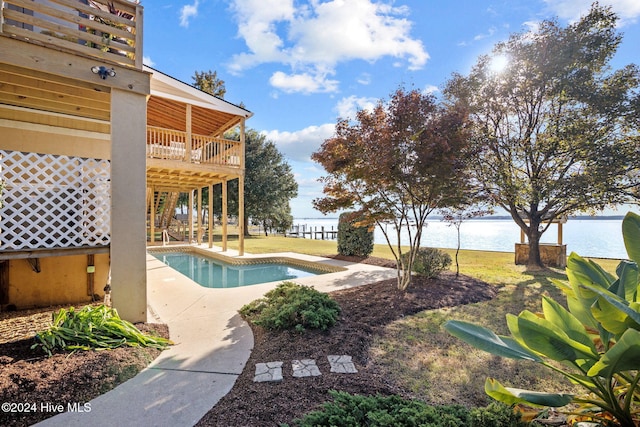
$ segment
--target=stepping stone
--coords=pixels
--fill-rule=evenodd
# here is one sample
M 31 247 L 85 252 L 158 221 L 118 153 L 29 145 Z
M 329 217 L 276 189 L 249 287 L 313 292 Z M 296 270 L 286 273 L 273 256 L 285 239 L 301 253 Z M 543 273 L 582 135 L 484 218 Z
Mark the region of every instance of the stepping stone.
M 253 382 L 256 382 L 282 381 L 283 378 L 282 373 L 282 368 L 283 362 L 279 361 L 277 362 L 257 363 Z
M 356 373 L 358 372 L 353 362 L 352 361 L 352 357 L 347 355 L 329 355 L 328 358 L 331 368 L 331 372 L 338 373 Z
M 292 360 L 293 377 L 301 377 L 316 376 L 320 376 L 321 374 L 315 360 L 311 359 L 304 359 L 300 360 Z

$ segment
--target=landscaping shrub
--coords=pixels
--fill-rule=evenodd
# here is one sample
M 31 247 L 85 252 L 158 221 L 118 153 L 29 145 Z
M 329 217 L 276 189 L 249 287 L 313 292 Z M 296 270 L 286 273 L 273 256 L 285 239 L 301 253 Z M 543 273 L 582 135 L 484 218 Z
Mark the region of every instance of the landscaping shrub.
M 521 421 L 521 414 L 508 405 L 496 402 L 494 402 L 483 408 L 472 408 L 469 413 L 469 425 L 475 427 L 492 427 L 497 426 L 512 427 L 516 427 L 534 425 L 538 425 Z
M 417 274 L 429 278 L 437 277 L 439 273 L 447 269 L 451 264 L 452 260 L 449 254 L 436 248 L 419 248 L 412 267 L 412 271 Z M 406 258 L 410 255 L 407 253 L 402 255 L 406 263 Z
M 596 263 L 573 253 L 569 256 L 566 269 L 568 281 L 551 280 L 566 295 L 566 306 L 547 295 L 542 297 L 542 314 L 524 310 L 518 316 L 507 314 L 507 325 L 512 336 L 499 336 L 483 326 L 450 319 L 443 327 L 451 334 L 478 348 L 498 356 L 537 362 L 563 375 L 573 383 L 582 386 L 585 393 L 580 395 L 522 390 L 503 386 L 497 379 L 487 378 L 484 391 L 496 400 L 509 404 L 524 404 L 537 407 L 562 407 L 571 403 L 577 406 L 570 408 L 570 417 L 581 420 L 593 420 L 607 426 L 636 427 L 640 424 L 640 280 L 640 215 L 629 212 L 622 222 L 623 238 L 630 259 L 621 261 L 616 270 L 617 277 L 609 273 Z
M 55 350 L 102 350 L 126 346 L 133 347 L 149 347 L 162 350 L 173 343 L 169 340 L 161 337 L 147 335 L 138 330 L 133 324 L 120 318 L 116 310 L 103 305 L 87 306 L 77 311 L 72 306 L 68 309 L 62 309 L 53 314 L 52 324 L 47 330 L 39 332 L 36 336 L 36 342 L 31 348 L 41 347 L 50 357 Z
M 333 402 L 328 402 L 324 404 L 321 410 L 310 412 L 301 419 L 294 420 L 294 425 L 299 427 L 332 426 L 350 427 L 369 426 L 413 426 L 436 427 L 518 427 L 530 425 L 520 421 L 520 415 L 515 413 L 506 405 L 493 405 L 487 408 L 468 409 L 460 405 L 436 406 L 431 406 L 421 401 L 404 399 L 399 396 L 371 396 L 351 395 L 345 392 L 331 391 Z
M 242 307 L 239 312 L 244 318 L 255 324 L 271 330 L 294 329 L 301 332 L 307 328 L 325 330 L 336 323 L 340 310 L 339 305 L 326 294 L 320 292 L 311 287 L 299 285 L 292 282 L 283 282 L 276 288 L 266 293 L 265 297 L 254 301 Z
M 367 257 L 373 252 L 374 244 L 374 235 L 372 230 L 369 230 L 369 227 L 357 227 L 353 225 L 360 219 L 357 212 L 345 212 L 340 215 L 339 219 L 337 241 L 337 249 L 339 254 L 347 256 L 354 256 Z

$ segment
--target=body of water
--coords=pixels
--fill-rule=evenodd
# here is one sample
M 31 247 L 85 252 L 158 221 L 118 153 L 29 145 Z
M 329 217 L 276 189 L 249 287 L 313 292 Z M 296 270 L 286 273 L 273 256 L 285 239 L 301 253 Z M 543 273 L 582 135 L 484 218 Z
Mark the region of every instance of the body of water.
M 575 252 L 582 256 L 623 259 L 627 258 L 621 231 L 622 218 L 601 218 L 584 218 L 570 219 L 563 226 L 563 244 L 567 244 L 567 254 Z M 466 249 L 490 251 L 515 252 L 515 243 L 520 243 L 520 229 L 512 219 L 494 219 L 487 218 L 464 221 L 460 226 L 460 249 Z M 454 225 L 435 219 L 428 221 L 427 225 L 422 234 L 422 246 L 455 249 L 457 245 L 457 231 Z M 294 225 L 305 226 L 307 230 L 315 228 L 319 231 L 324 225 L 325 230 L 337 230 L 338 218 L 306 219 L 294 219 Z M 557 224 L 552 224 L 542 237 L 542 243 L 557 243 L 558 235 Z M 387 244 L 384 235 L 377 226 L 373 236 L 376 244 Z M 397 242 L 396 232 L 390 224 L 387 231 L 393 245 Z M 401 234 L 401 242 L 407 242 L 407 234 L 405 230 Z

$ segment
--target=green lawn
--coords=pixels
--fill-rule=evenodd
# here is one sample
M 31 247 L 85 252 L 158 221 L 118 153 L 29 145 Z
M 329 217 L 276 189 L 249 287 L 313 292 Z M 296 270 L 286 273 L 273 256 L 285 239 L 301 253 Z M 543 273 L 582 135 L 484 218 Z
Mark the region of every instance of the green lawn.
M 563 271 L 528 272 L 524 266 L 514 266 L 514 253 L 462 250 L 459 255 L 460 273 L 483 280 L 499 290 L 498 297 L 491 301 L 448 309 L 425 311 L 398 321 L 388 326 L 384 335 L 376 339 L 371 351 L 374 359 L 413 396 L 431 403 L 443 404 L 458 403 L 474 406 L 486 405 L 490 400 L 484 393 L 484 382 L 487 376 L 492 376 L 509 386 L 538 390 L 571 392 L 576 390 L 562 378 L 533 363 L 502 359 L 477 350 L 449 335 L 442 328 L 442 324 L 449 319 L 467 320 L 484 325 L 499 333 L 507 333 L 505 313 L 517 314 L 524 309 L 539 311 L 541 296 L 547 293 L 560 301 L 564 300 L 549 278 L 566 278 Z M 336 242 L 274 236 L 267 237 L 261 236 L 245 239 L 245 251 L 252 253 L 261 253 L 289 251 L 315 255 L 329 255 L 337 253 Z M 372 255 L 392 259 L 390 249 L 385 245 L 376 245 Z M 610 272 L 614 272 L 618 261 L 598 259 L 597 262 Z M 231 248 L 237 247 L 236 239 L 229 242 Z M 455 251 L 447 250 L 453 257 Z

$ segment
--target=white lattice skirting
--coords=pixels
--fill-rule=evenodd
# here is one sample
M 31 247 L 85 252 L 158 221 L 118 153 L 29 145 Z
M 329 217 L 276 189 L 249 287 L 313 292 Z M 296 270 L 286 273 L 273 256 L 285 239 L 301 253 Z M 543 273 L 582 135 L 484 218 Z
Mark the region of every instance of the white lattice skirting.
M 3 206 L 0 212 L 0 250 L 16 250 L 97 246 L 104 246 L 110 244 L 110 162 L 106 160 L 0 150 L 0 174 L 5 186 L 3 193 Z

